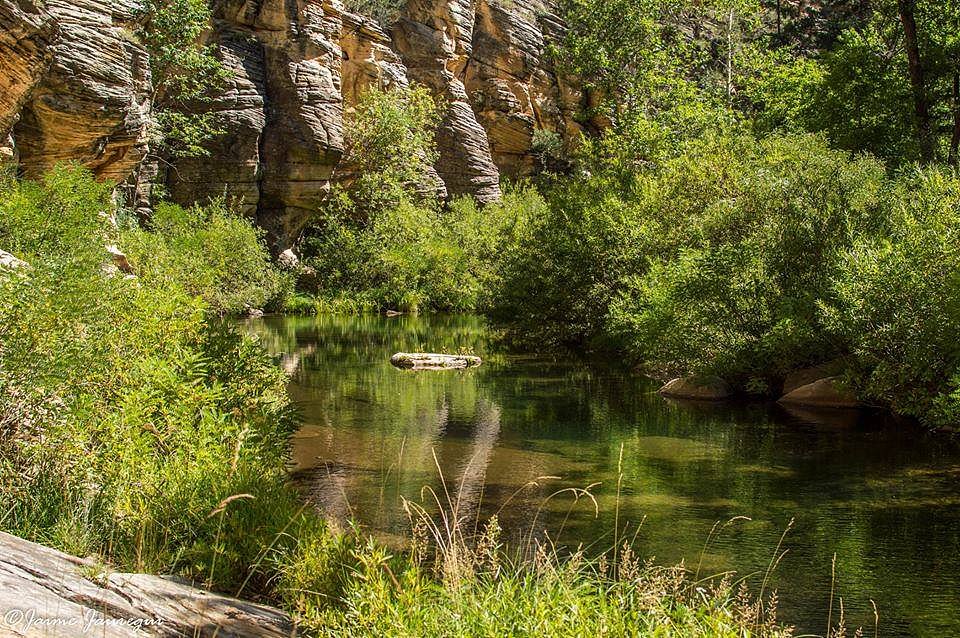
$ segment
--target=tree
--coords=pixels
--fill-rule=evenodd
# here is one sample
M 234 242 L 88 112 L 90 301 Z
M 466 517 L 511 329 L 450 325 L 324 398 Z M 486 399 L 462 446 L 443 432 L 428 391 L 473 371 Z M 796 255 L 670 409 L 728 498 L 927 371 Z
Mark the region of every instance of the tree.
M 935 150 L 930 111 L 927 96 L 924 67 L 920 54 L 915 13 L 916 0 L 897 0 L 897 8 L 904 35 L 905 49 L 913 95 L 913 101 L 917 132 L 921 158 L 925 162 L 930 162 L 934 160 Z
M 202 38 L 211 21 L 211 11 L 207 0 L 149 0 L 143 9 L 144 19 L 140 37 L 149 54 L 154 87 L 151 102 L 153 128 L 152 143 L 154 156 L 167 158 L 207 154 L 203 143 L 218 131 L 213 120 L 213 114 L 199 110 L 198 105 L 209 101 L 212 94 L 222 87 L 229 74 L 216 55 L 213 47 L 204 43 Z
M 393 207 L 405 199 L 412 199 L 423 191 L 422 180 L 436 161 L 437 155 L 434 137 L 440 111 L 429 91 L 422 86 L 402 87 L 386 90 L 373 86 L 361 95 L 352 113 L 347 115 L 345 130 L 346 146 L 343 165 L 349 172 L 347 194 L 356 208 L 364 215 L 372 210 Z

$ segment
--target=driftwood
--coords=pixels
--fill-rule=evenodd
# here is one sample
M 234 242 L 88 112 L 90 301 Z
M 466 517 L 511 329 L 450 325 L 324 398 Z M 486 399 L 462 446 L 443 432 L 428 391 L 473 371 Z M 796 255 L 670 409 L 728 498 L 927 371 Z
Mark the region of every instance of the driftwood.
M 202 636 L 268 638 L 295 636 L 295 628 L 288 615 L 274 608 L 207 592 L 168 578 L 143 574 L 105 573 L 103 566 L 0 532 L 0 636 L 91 636 L 116 638 L 137 636 L 186 637 Z
M 468 355 L 456 355 L 429 353 L 401 353 L 393 354 L 390 360 L 391 364 L 401 369 L 426 370 L 462 369 L 481 365 L 480 357 Z

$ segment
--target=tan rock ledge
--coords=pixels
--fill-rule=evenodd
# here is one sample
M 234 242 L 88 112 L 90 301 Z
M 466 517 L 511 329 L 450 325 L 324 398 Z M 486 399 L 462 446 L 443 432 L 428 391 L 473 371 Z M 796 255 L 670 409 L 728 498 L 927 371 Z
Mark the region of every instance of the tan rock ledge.
M 85 635 L 115 638 L 199 636 L 225 638 L 282 638 L 296 635 L 296 627 L 289 616 L 278 609 L 204 591 L 169 578 L 144 574 L 104 573 L 103 566 L 0 532 L 0 635 L 65 638 Z
M 393 355 L 390 360 L 391 364 L 398 368 L 417 370 L 433 370 L 462 369 L 479 366 L 482 362 L 480 357 L 468 355 L 455 355 L 431 353 L 405 353 L 401 352 Z

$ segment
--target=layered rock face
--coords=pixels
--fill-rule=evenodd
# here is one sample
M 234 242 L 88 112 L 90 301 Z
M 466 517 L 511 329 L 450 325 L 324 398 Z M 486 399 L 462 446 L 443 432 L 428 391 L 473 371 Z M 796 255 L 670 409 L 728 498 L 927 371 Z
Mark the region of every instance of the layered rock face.
M 120 181 L 126 178 L 146 153 L 151 82 L 147 53 L 133 38 L 136 5 L 130 0 L 45 0 L 32 22 L 20 23 L 29 26 L 39 21 L 41 28 L 23 42 L 36 44 L 38 48 L 13 53 L 14 60 L 0 75 L 9 80 L 7 68 L 27 67 L 33 70 L 28 76 L 20 75 L 16 83 L 19 102 L 16 115 L 11 117 L 6 103 L 0 105 L 0 123 L 19 118 L 12 129 L 20 164 L 27 176 L 38 176 L 60 161 L 77 161 L 91 168 L 97 176 Z M 0 55 L 10 57 L 10 48 Z
M 398 53 L 393 50 L 391 37 L 372 19 L 361 15 L 345 12 L 342 17 L 343 27 L 340 40 L 342 51 L 342 91 L 345 114 L 348 118 L 364 92 L 371 87 L 387 90 L 398 87 L 408 87 L 410 83 L 407 74 L 407 70 Z M 446 200 L 449 194 L 446 184 L 434 167 L 421 177 L 420 186 L 423 194 Z M 355 176 L 354 167 L 342 161 L 336 168 L 336 180 L 347 185 Z
M 31 89 L 38 83 L 50 62 L 49 44 L 55 33 L 55 26 L 52 19 L 35 3 L 10 0 L 0 0 L 0 70 L 0 125 L 0 132 L 6 137 Z M 1 145 L 6 139 L 0 139 Z
M 463 79 L 475 116 L 487 134 L 493 163 L 508 177 L 527 175 L 534 171 L 533 138 L 536 130 L 551 131 L 566 139 L 575 137 L 581 129 L 574 116 L 581 108 L 582 92 L 572 88 L 554 69 L 546 53 L 548 42 L 562 36 L 563 25 L 547 3 L 534 0 L 482 0 L 475 5 L 475 20 L 471 55 L 463 73 Z
M 440 153 L 439 172 L 451 194 L 472 194 L 482 201 L 494 200 L 500 197 L 499 183 L 501 174 L 512 177 L 528 174 L 534 170 L 533 133 L 540 128 L 571 137 L 579 128 L 573 117 L 580 105 L 581 95 L 566 89 L 546 56 L 547 39 L 561 34 L 562 26 L 548 4 L 539 0 L 410 0 L 402 17 L 392 29 L 393 45 L 407 66 L 409 77 L 427 86 L 448 105 L 437 139 Z
M 536 131 L 548 130 L 569 138 L 580 129 L 574 118 L 583 97 L 556 75 L 546 53 L 547 42 L 564 28 L 546 0 L 410 0 L 390 29 L 344 10 L 340 0 L 213 0 L 214 19 L 207 39 L 231 73 L 227 85 L 208 105 L 222 133 L 209 142 L 207 156 L 180 160 L 160 172 L 173 199 L 186 204 L 224 195 L 266 228 L 277 253 L 291 247 L 333 182 L 350 178 L 350 167 L 342 165 L 344 117 L 371 84 L 387 88 L 416 82 L 427 86 L 444 105 L 444 116 L 436 138 L 440 157 L 434 174 L 424 176 L 425 186 L 439 197 L 469 194 L 484 202 L 500 198 L 500 176 L 522 176 L 535 170 L 533 142 Z M 152 87 L 147 54 L 135 39 L 136 0 L 0 0 L 0 151 L 12 156 L 11 143 L 6 141 L 11 129 L 22 169 L 29 176 L 36 176 L 60 160 L 80 161 L 102 177 L 122 182 L 146 157 Z
M 210 142 L 209 156 L 179 161 L 168 174 L 171 195 L 180 202 L 204 201 L 212 196 L 225 195 L 234 199 L 266 229 L 278 253 L 289 247 L 329 189 L 331 175 L 343 152 L 343 130 L 339 40 L 341 25 L 339 5 L 319 0 L 225 0 L 214 4 L 215 22 L 211 39 L 232 76 L 226 92 L 216 97 L 212 106 L 223 134 Z

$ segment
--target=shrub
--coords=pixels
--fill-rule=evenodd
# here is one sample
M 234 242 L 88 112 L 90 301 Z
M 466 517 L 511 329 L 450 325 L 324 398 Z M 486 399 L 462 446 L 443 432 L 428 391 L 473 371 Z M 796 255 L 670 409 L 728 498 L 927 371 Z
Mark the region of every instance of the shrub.
M 151 100 L 151 149 L 168 157 L 198 156 L 208 154 L 204 145 L 208 140 L 222 132 L 217 126 L 212 112 L 203 112 L 198 106 L 211 103 L 211 94 L 224 88 L 230 73 L 217 57 L 213 46 L 203 44 L 203 33 L 209 29 L 213 14 L 209 3 L 204 0 L 146 0 L 140 7 L 138 38 L 148 51 L 151 74 L 154 84 L 154 94 Z
M 29 268 L 0 273 L 0 525 L 4 530 L 81 555 L 96 554 L 121 569 L 176 573 L 232 590 L 246 580 L 258 559 L 286 525 L 298 525 L 303 511 L 286 480 L 286 440 L 295 423 L 285 390 L 285 377 L 256 343 L 224 324 L 208 321 L 210 306 L 179 284 L 169 271 L 156 267 L 133 281 L 102 267 L 108 256 L 103 244 L 117 233 L 99 212 L 110 213 L 109 186 L 98 184 L 86 171 L 60 168 L 39 183 L 7 181 L 0 188 L 0 244 L 31 263 Z M 164 259 L 183 259 L 193 240 L 167 230 L 137 235 Z M 232 293 L 215 291 L 212 298 L 229 298 Z
M 704 190 L 714 194 L 699 203 L 702 210 L 671 220 L 686 239 L 677 250 L 652 255 L 650 270 L 629 278 L 610 308 L 610 329 L 634 357 L 668 373 L 712 372 L 736 383 L 773 384 L 790 370 L 843 353 L 843 342 L 824 327 L 817 307 L 832 296 L 831 279 L 838 271 L 841 253 L 858 238 L 878 233 L 884 221 L 882 167 L 871 160 L 851 160 L 845 152 L 830 151 L 821 140 L 804 136 L 767 139 L 752 149 L 738 145 L 739 152 L 727 155 L 717 174 L 721 181 Z
M 505 245 L 498 262 L 499 282 L 491 296 L 496 300 L 495 315 L 509 320 L 518 328 L 517 335 L 544 346 L 588 346 L 590 340 L 600 333 L 609 302 L 619 279 L 628 272 L 634 272 L 638 256 L 636 243 L 628 236 L 641 228 L 634 223 L 636 210 L 629 206 L 618 188 L 602 177 L 562 183 L 548 193 L 546 200 L 534 192 L 528 192 L 523 202 L 513 202 L 524 222 Z
M 324 300 L 322 307 L 335 310 L 354 309 L 381 309 L 451 311 L 473 310 L 492 303 L 487 292 L 495 287 L 495 261 L 501 248 L 501 237 L 514 226 L 518 197 L 532 196 L 533 191 L 522 189 L 509 197 L 502 203 L 480 209 L 471 199 L 457 199 L 446 208 L 404 201 L 395 206 L 371 212 L 367 218 L 357 219 L 349 208 L 336 214 L 328 213 L 323 222 L 314 227 L 304 244 L 305 263 L 315 270 L 316 294 Z
M 150 285 L 160 286 L 179 285 L 191 294 L 202 297 L 214 311 L 221 314 L 242 312 L 248 309 L 282 305 L 282 298 L 293 284 L 273 265 L 262 238 L 263 233 L 254 227 L 250 221 L 230 213 L 222 200 L 217 200 L 204 207 L 195 206 L 187 209 L 168 203 L 161 203 L 155 207 L 149 230 L 133 229 L 123 234 L 122 245 L 139 278 Z
M 302 248 L 303 262 L 313 270 L 312 292 L 319 297 L 319 310 L 348 311 L 379 309 L 453 311 L 474 310 L 487 303 L 494 281 L 502 234 L 513 227 L 519 195 L 511 195 L 502 203 L 482 209 L 465 197 L 444 206 L 424 194 L 422 181 L 436 157 L 432 136 L 437 114 L 436 105 L 422 88 L 387 90 L 371 89 L 365 93 L 347 127 L 348 148 L 347 165 L 360 175 L 330 198 L 305 236 Z M 517 190 L 525 197 L 534 193 L 528 186 Z
M 434 139 L 434 133 L 440 114 L 438 106 L 427 89 L 421 86 L 404 87 L 382 90 L 375 86 L 367 89 L 360 97 L 351 115 L 346 118 L 344 135 L 346 144 L 344 164 L 349 175 L 346 188 L 339 198 L 334 198 L 334 206 L 349 206 L 352 216 L 363 217 L 377 211 L 400 205 L 404 201 L 419 202 L 430 188 L 422 182 L 431 171 L 437 157 Z
M 398 19 L 405 4 L 402 0 L 346 0 L 344 4 L 345 9 L 349 11 L 373 18 L 376 21 L 383 27 L 389 26 Z
M 861 394 L 869 400 L 891 406 L 898 412 L 919 418 L 930 425 L 956 424 L 960 419 L 960 346 L 956 338 L 960 325 L 960 179 L 951 171 L 931 169 L 906 176 L 891 197 L 891 234 L 862 237 L 846 250 L 841 268 L 834 278 L 835 302 L 824 310 L 830 323 L 848 342 L 857 359 Z

